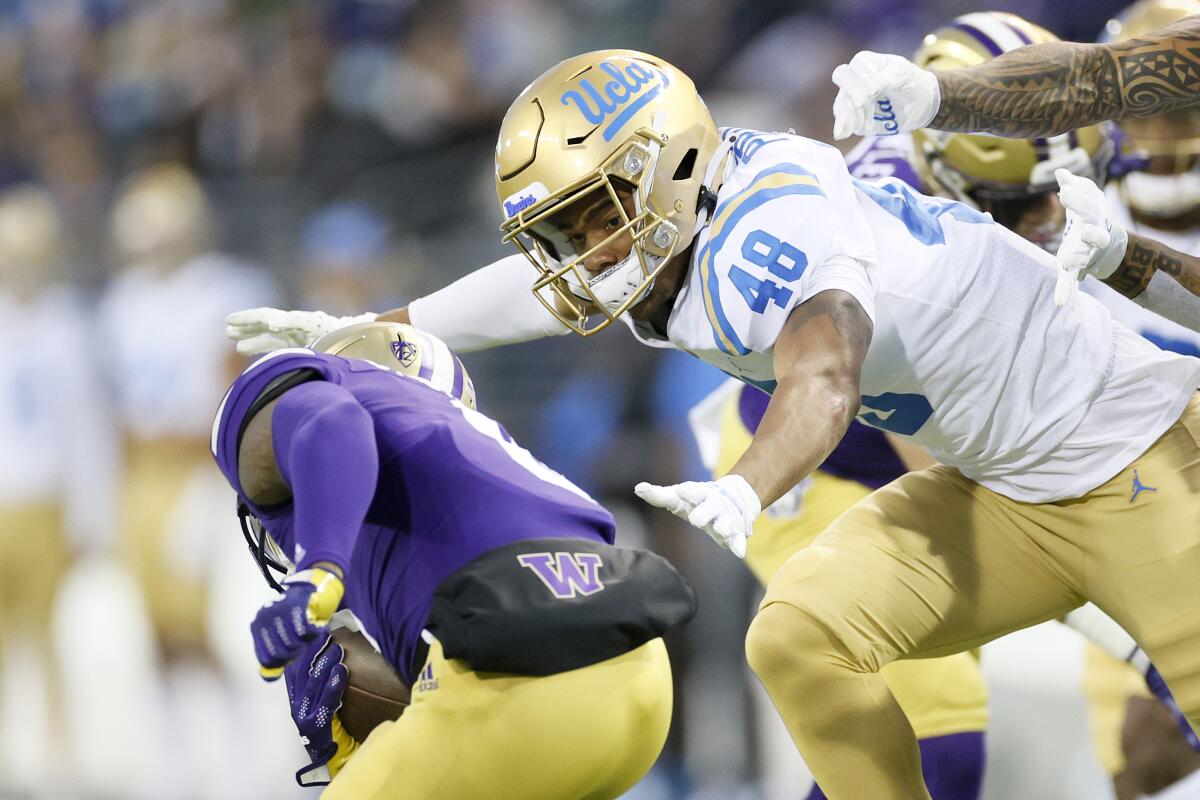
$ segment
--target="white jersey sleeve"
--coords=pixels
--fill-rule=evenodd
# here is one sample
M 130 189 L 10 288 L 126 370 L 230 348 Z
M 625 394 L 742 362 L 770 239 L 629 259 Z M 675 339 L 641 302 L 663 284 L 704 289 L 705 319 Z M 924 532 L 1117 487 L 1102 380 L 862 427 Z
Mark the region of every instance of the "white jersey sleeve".
M 838 288 L 851 294 L 873 320 L 875 311 L 874 266 L 876 262 L 874 239 L 854 193 L 853 185 L 839 151 L 813 141 L 787 135 L 761 145 L 751 157 L 738 163 L 720 193 L 720 199 L 706 237 L 699 242 L 698 262 L 706 304 L 718 348 L 733 356 L 770 352 L 792 309 L 821 292 Z
M 426 296 L 412 301 L 409 306 L 409 317 L 413 325 L 440 338 L 452 349 L 459 352 L 473 352 L 503 345 L 565 334 L 571 332 L 547 310 L 533 293 L 532 287 L 536 274 L 528 259 L 523 254 L 514 254 L 489 264 Z M 548 288 L 541 293 L 549 303 L 554 297 Z

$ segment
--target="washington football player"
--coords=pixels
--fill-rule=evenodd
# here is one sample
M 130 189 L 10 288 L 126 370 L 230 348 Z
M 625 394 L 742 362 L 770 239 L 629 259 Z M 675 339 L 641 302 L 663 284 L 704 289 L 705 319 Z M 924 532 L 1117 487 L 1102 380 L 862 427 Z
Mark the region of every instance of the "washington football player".
M 459 360 L 435 337 L 395 323 L 366 323 L 332 334 L 313 347 L 279 350 L 256 361 L 233 383 L 216 414 L 211 452 L 242 503 L 248 541 L 263 573 L 282 596 L 259 611 L 250 628 L 263 678 L 276 679 L 287 670 L 293 715 L 313 762 L 296 775 L 303 786 L 331 782 L 323 797 L 362 800 L 482 797 L 519 800 L 615 798 L 632 786 L 654 764 L 666 738 L 672 707 L 671 671 L 660 633 L 689 619 L 696 609 L 691 589 L 666 561 L 648 552 L 615 548 L 613 517 L 586 494 L 517 445 L 498 424 L 474 410 L 474 389 Z M 336 611 L 351 616 L 412 690 L 412 702 L 398 721 L 379 724 L 360 746 L 344 731 L 337 714 L 348 676 L 339 645 L 327 641 L 327 625 Z

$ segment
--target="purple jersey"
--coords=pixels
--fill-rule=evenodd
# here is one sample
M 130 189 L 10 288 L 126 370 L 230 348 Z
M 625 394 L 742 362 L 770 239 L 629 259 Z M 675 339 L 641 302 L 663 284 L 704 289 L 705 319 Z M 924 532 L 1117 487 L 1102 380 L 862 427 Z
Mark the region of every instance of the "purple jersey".
M 847 168 L 852 176 L 862 180 L 871 181 L 886 178 L 895 178 L 906 183 L 917 191 L 922 191 L 920 176 L 915 168 L 912 140 L 909 136 L 867 137 L 846 156 Z
M 873 489 L 880 488 L 906 472 L 906 467 L 888 441 L 883 432 L 852 419 L 842 440 L 818 469 L 837 477 L 857 482 Z M 756 432 L 770 399 L 768 394 L 752 386 L 743 385 L 739 395 L 739 413 L 742 422 L 751 433 Z
M 485 552 L 517 541 L 543 537 L 578 537 L 612 544 L 616 531 L 612 516 L 580 490 L 515 444 L 500 425 L 417 379 L 399 375 L 365 362 L 298 349 L 278 351 L 255 363 L 235 381 L 218 411 L 213 434 L 213 451 L 220 469 L 241 495 L 236 462 L 239 430 L 252 403 L 275 378 L 303 368 L 349 392 L 372 419 L 379 466 L 374 495 L 347 562 L 344 607 L 352 611 L 401 675 L 411 682 L 420 664 L 414 664 L 436 587 L 442 580 Z M 297 552 L 295 501 L 271 508 L 249 505 L 284 552 Z

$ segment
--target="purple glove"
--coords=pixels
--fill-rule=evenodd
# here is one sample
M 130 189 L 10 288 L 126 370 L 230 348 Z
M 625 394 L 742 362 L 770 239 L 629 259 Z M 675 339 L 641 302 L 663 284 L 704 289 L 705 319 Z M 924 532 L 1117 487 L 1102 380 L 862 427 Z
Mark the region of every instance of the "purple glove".
M 1190 746 L 1195 750 L 1200 751 L 1200 739 L 1193 730 L 1158 670 L 1151 664 L 1144 676 L 1147 686 L 1154 695 L 1172 714 Z
M 282 597 L 260 608 L 250 626 L 261 675 L 267 681 L 277 680 L 283 673 L 283 667 L 297 657 L 310 643 L 324 635 L 330 619 L 340 604 L 344 590 L 342 582 L 337 576 L 323 569 L 313 568 L 292 575 L 283 581 L 284 593 Z
M 311 762 L 296 773 L 296 780 L 302 787 L 328 784 L 358 747 L 358 743 L 346 733 L 336 715 L 348 682 L 348 670 L 342 663 L 343 649 L 328 636 L 310 645 L 301 657 L 293 659 L 284 670 L 292 717 Z

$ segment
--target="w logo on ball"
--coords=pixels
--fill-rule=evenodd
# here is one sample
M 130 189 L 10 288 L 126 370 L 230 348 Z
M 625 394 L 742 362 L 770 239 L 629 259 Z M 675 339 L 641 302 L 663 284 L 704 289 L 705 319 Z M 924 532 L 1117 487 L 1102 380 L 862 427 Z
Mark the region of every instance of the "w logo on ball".
M 564 552 L 552 553 L 544 552 L 524 554 L 517 557 L 518 563 L 534 572 L 553 594 L 560 599 L 572 599 L 578 596 L 588 596 L 605 589 L 597 574 L 602 564 L 601 556 L 594 553 L 568 553 Z

